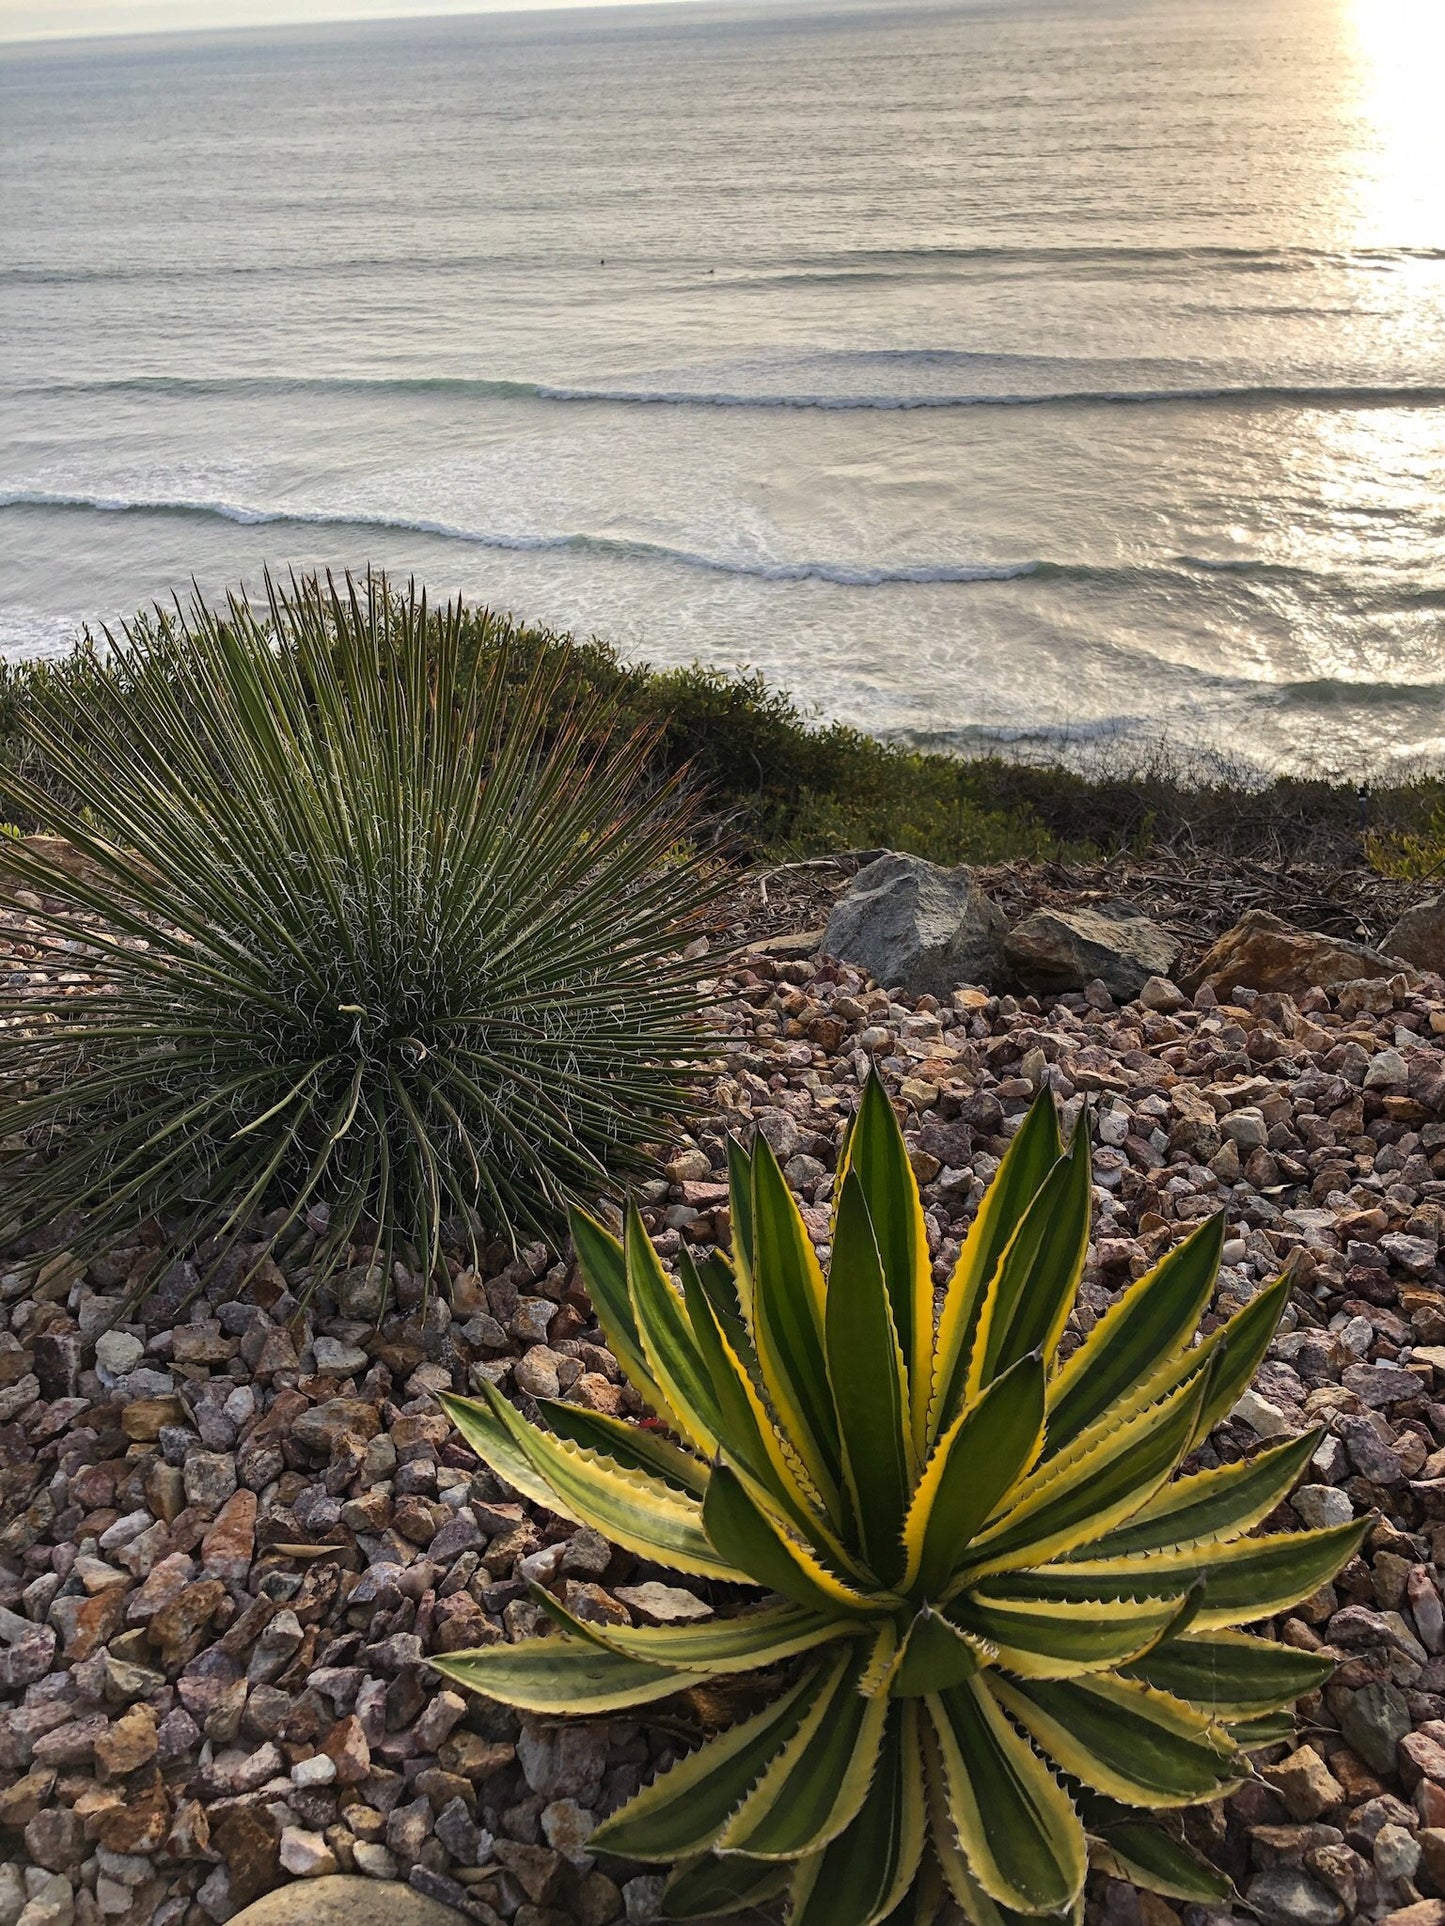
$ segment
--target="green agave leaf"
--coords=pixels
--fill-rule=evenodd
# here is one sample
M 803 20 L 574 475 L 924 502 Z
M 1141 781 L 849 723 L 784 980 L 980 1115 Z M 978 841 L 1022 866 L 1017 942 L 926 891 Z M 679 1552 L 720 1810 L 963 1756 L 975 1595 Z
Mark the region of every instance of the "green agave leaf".
M 949 1607 L 948 1618 L 964 1631 L 995 1646 L 1000 1667 L 1025 1678 L 1063 1678 L 1116 1666 L 1147 1650 L 1171 1627 L 1183 1599 L 1101 1602 L 1028 1601 L 982 1590 L 962 1595 Z
M 790 1456 L 736 1346 L 744 1335 L 736 1324 L 727 1325 L 684 1252 L 681 1266 L 687 1307 L 698 1351 L 710 1380 L 718 1414 L 718 1430 L 731 1460 L 745 1468 L 815 1549 L 846 1566 L 847 1557 L 823 1511 L 821 1499 L 802 1481 L 795 1458 Z
M 889 1712 L 874 1778 L 862 1807 L 850 1826 L 820 1853 L 800 1861 L 792 1882 L 789 1926 L 877 1926 L 901 1905 L 915 1881 L 924 1847 L 925 1807 L 917 1707 L 910 1705 L 895 1707 Z
M 754 1248 L 753 1337 L 768 1401 L 835 1521 L 841 1521 L 839 1490 L 840 1461 L 837 1422 L 827 1377 L 824 1347 L 825 1284 L 811 1240 L 767 1140 L 759 1136 L 752 1156 Z
M 700 1499 L 705 1495 L 709 1475 L 707 1465 L 655 1430 L 646 1429 L 629 1420 L 558 1400 L 538 1399 L 538 1405 L 552 1432 L 625 1468 L 659 1477 L 679 1492 Z
M 946 1617 L 926 1606 L 910 1624 L 890 1688 L 894 1698 L 908 1699 L 942 1691 L 973 1676 L 985 1664 L 997 1657 L 993 1646 L 953 1625 Z
M 904 1585 L 914 1596 L 942 1597 L 983 1523 L 1031 1466 L 1042 1442 L 1045 1395 L 1045 1366 L 1041 1355 L 1022 1359 L 990 1385 L 979 1400 L 962 1412 L 936 1444 L 914 1494 L 904 1530 L 907 1565 Z
M 861 1655 L 845 1654 L 836 1659 L 794 1735 L 774 1757 L 765 1772 L 716 1839 L 719 1851 L 740 1851 L 753 1858 L 795 1861 L 826 1846 L 854 1822 L 863 1804 L 875 1772 L 890 1707 L 887 1698 L 861 1696 L 858 1685 L 864 1661 Z
M 1068 1152 L 1056 1162 L 1028 1206 L 1001 1257 L 986 1296 L 967 1379 L 971 1399 L 1019 1359 L 1037 1350 L 1049 1359 L 1056 1348 L 1082 1276 L 1089 1235 L 1092 1171 L 1087 1125 L 1081 1117 Z
M 1293 1705 L 1299 1697 L 1323 1684 L 1334 1670 L 1334 1661 L 1245 1634 L 1218 1632 L 1211 1634 L 1190 1633 L 1164 1641 L 1146 1655 L 1123 1668 L 1125 1674 L 1225 1718 L 1245 1718 Z
M 722 1460 L 714 1467 L 702 1513 L 705 1532 L 719 1555 L 733 1562 L 749 1581 L 779 1593 L 810 1611 L 832 1618 L 840 1614 L 874 1617 L 897 1602 L 890 1593 L 870 1598 L 836 1575 L 792 1532 L 784 1518 L 768 1510 L 755 1485 L 749 1490 L 745 1476 Z
M 1095 1326 L 1050 1385 L 1046 1454 L 1052 1455 L 1071 1442 L 1152 1372 L 1160 1360 L 1185 1347 L 1197 1329 L 1198 1319 L 1208 1305 L 1221 1258 L 1226 1220 L 1222 1213 L 1206 1221 L 1130 1287 Z
M 978 1884 L 995 1904 L 1029 1914 L 1068 1912 L 1081 1896 L 1086 1870 L 1085 1838 L 1073 1805 L 1050 1769 L 1008 1719 L 983 1684 L 983 1674 L 925 1701 L 937 1745 L 943 1800 L 970 1882 Z M 946 1875 L 952 1878 L 948 1859 L 940 1854 Z M 933 1836 L 937 1845 L 941 1829 L 935 1824 Z
M 987 1289 L 1002 1256 L 1032 1198 L 1062 1154 L 1056 1109 L 1050 1091 L 1041 1092 L 1012 1141 L 969 1229 L 946 1293 L 936 1341 L 927 1434 L 933 1439 L 949 1428 L 959 1415 L 967 1372 Z
M 434 1668 L 459 1685 L 493 1699 L 534 1712 L 577 1716 L 614 1711 L 650 1702 L 697 1683 L 697 1674 L 639 1662 L 605 1649 L 591 1641 L 547 1637 L 435 1657 Z
M 1042 1598 L 1103 1599 L 1176 1595 L 1201 1581 L 1205 1584 L 1204 1605 L 1193 1621 L 1193 1629 L 1204 1633 L 1285 1612 L 1318 1589 L 1358 1548 L 1372 1521 L 1368 1518 L 1318 1531 L 1274 1535 L 1260 1539 L 1218 1540 L 1177 1553 L 1144 1554 L 1118 1559 L 1082 1559 L 1010 1574 L 1009 1590 L 1016 1595 Z
M 680 1435 L 684 1432 L 653 1376 L 643 1346 L 630 1295 L 623 1246 L 599 1221 L 575 1206 L 567 1214 L 576 1256 L 598 1321 L 610 1349 L 628 1379 L 652 1410 Z
M 625 1858 L 666 1863 L 706 1852 L 826 1689 L 828 1675 L 823 1668 L 812 1667 L 785 1694 L 761 1712 L 714 1737 L 655 1778 L 594 1831 L 590 1845 Z
M 624 1245 L 628 1286 L 638 1330 L 653 1382 L 660 1386 L 669 1409 L 678 1415 L 680 1435 L 706 1458 L 717 1449 L 721 1421 L 713 1387 L 682 1298 L 668 1279 L 633 1201 L 628 1203 Z
M 1207 1375 L 1196 1378 L 1126 1422 L 1104 1430 L 1102 1438 L 1088 1432 L 1067 1451 L 1041 1465 L 1011 1493 L 1003 1516 L 975 1538 L 968 1557 L 974 1580 L 1063 1554 L 1129 1517 L 1149 1500 L 1175 1469 L 1194 1435 L 1197 1415 L 1207 1389 Z
M 1290 1712 L 1277 1712 L 1242 1721 L 1230 1721 L 1225 1728 L 1231 1740 L 1244 1753 L 1292 1740 L 1296 1730 L 1296 1720 Z
M 1079 1550 L 1080 1557 L 1114 1557 L 1139 1552 L 1180 1548 L 1250 1530 L 1271 1513 L 1292 1488 L 1323 1434 L 1318 1428 L 1301 1437 L 1264 1450 L 1251 1459 L 1194 1474 L 1168 1484 L 1125 1524 Z
M 792 1873 L 789 1866 L 747 1859 L 737 1855 L 722 1856 L 711 1854 L 680 1866 L 669 1881 L 663 1895 L 662 1908 L 664 1918 L 684 1920 L 706 1918 L 764 1904 L 784 1890 Z
M 896 1926 L 933 1926 L 944 1899 L 944 1888 L 958 1902 L 971 1926 L 1036 1926 L 1043 1920 L 1051 1926 L 1083 1926 L 1084 1891 L 1068 1910 L 1049 1914 L 1025 1913 L 996 1902 L 977 1881 L 962 1848 L 949 1808 L 937 1737 L 926 1719 L 922 1729 L 930 1856 L 925 1858 L 915 1894 L 919 1911 L 899 1917 Z
M 886 1584 L 898 1581 L 904 1564 L 902 1533 L 915 1471 L 909 1403 L 909 1380 L 891 1306 L 892 1302 L 857 1164 L 843 1178 L 825 1308 L 826 1361 L 841 1433 L 845 1475 L 859 1525 L 866 1559 Z M 870 1133 L 859 1128 L 860 1150 L 868 1151 Z
M 494 1386 L 482 1383 L 483 1403 L 447 1395 L 441 1402 L 474 1447 L 503 1477 L 549 1508 L 591 1527 L 625 1548 L 683 1573 L 747 1583 L 749 1575 L 718 1556 L 703 1529 L 703 1508 L 664 1483 L 638 1470 L 626 1470 L 563 1438 L 555 1438 L 528 1423 Z M 495 1456 L 492 1448 L 498 1429 L 506 1436 L 507 1449 Z M 524 1465 L 525 1483 L 510 1467 Z
M 1291 1287 L 1290 1278 L 1284 1274 L 1206 1339 L 1200 1349 L 1217 1347 L 1222 1354 L 1211 1381 L 1209 1392 L 1199 1419 L 1194 1442 L 1198 1444 L 1233 1407 L 1248 1388 L 1266 1354 L 1287 1303 Z
M 1208 1715 L 1137 1682 L 1105 1673 L 1064 1681 L 1024 1680 L 988 1673 L 988 1690 L 1028 1730 L 1064 1771 L 1099 1791 L 1133 1805 L 1154 1808 L 1179 1806 L 1222 1795 L 1248 1774 Z
M 1235 1895 L 1231 1880 L 1157 1825 L 1133 1816 L 1090 1827 L 1091 1840 L 1096 1842 L 1090 1856 L 1094 1868 L 1163 1896 L 1204 1904 L 1230 1900 Z
M 894 1333 L 904 1365 L 905 1399 L 910 1445 L 918 1458 L 925 1448 L 933 1359 L 933 1284 L 926 1229 L 917 1185 L 899 1123 L 879 1077 L 873 1072 L 867 1078 L 847 1142 L 844 1167 L 839 1173 L 838 1225 L 834 1239 L 834 1273 L 845 1244 L 842 1220 L 848 1176 L 856 1176 L 864 1200 L 886 1287 Z
M 753 1321 L 753 1293 L 754 1257 L 752 1156 L 731 1133 L 727 1140 L 728 1174 L 732 1256 L 740 1305 L 745 1320 L 751 1328 Z
M 533 1587 L 533 1598 L 563 1630 L 643 1663 L 705 1674 L 737 1674 L 774 1665 L 824 1644 L 859 1635 L 860 1628 L 854 1621 L 836 1618 L 824 1620 L 791 1606 L 765 1607 L 724 1618 L 674 1626 L 636 1627 L 582 1621 L 540 1587 Z

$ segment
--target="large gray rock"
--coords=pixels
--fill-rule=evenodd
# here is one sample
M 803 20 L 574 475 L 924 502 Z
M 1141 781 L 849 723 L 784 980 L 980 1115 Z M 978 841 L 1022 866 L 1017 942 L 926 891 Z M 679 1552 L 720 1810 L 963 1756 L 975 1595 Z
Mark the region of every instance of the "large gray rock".
M 1434 894 L 1424 898 L 1401 916 L 1383 940 L 1380 948 L 1388 957 L 1398 957 L 1426 971 L 1445 974 L 1445 894 Z
M 303 1879 L 277 1888 L 234 1915 L 230 1926 L 458 1926 L 463 1914 L 400 1883 L 339 1875 Z
M 889 852 L 861 869 L 848 893 L 835 906 L 822 939 L 823 952 L 864 969 L 882 985 L 946 998 L 962 984 L 990 984 L 999 972 L 1004 919 L 1000 910 L 975 884 L 966 866 L 948 871 L 914 855 Z
M 1136 999 L 1151 978 L 1171 978 L 1180 956 L 1180 944 L 1162 928 L 1141 914 L 1121 915 L 1086 909 L 1068 910 L 1045 907 L 1033 912 L 1009 931 L 1004 944 L 1005 960 L 1028 991 L 1048 995 L 1081 990 L 1090 982 L 1100 979 L 1119 1002 Z

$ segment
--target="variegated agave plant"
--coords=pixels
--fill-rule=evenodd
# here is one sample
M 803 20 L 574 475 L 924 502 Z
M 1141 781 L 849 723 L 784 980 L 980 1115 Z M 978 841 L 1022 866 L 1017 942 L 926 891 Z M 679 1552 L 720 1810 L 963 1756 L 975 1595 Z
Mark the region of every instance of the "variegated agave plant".
M 1247 1537 L 1293 1486 L 1317 1437 L 1271 1446 L 1249 1461 L 1174 1478 L 1181 1461 L 1249 1384 L 1288 1294 L 1282 1279 L 1197 1345 L 1193 1341 L 1219 1266 L 1222 1223 L 1207 1222 L 1126 1291 L 1065 1362 L 1058 1354 L 1088 1246 L 1091 1166 L 1085 1130 L 1064 1150 L 1051 1097 L 1043 1096 L 1018 1132 L 973 1224 L 937 1318 L 919 1193 L 893 1111 L 878 1082 L 868 1084 L 838 1172 L 828 1277 L 767 1143 L 733 1151 L 733 1262 L 680 1258 L 681 1290 L 668 1279 L 634 1209 L 621 1245 L 589 1217 L 573 1219 L 577 1250 L 609 1345 L 665 1430 L 544 1400 L 545 1432 L 498 1394 L 444 1401 L 462 1432 L 499 1476 L 530 1498 L 666 1568 L 773 1594 L 687 1626 L 628 1629 L 579 1621 L 542 1589 L 534 1594 L 561 1634 L 433 1661 L 452 1680 L 543 1715 L 611 1714 L 727 1674 L 753 1673 L 766 1704 L 680 1759 L 601 1826 L 592 1845 L 637 1861 L 678 1862 L 664 1902 L 674 1918 L 702 1917 L 787 1890 L 792 1926 L 926 1926 L 950 1891 L 977 1926 L 1025 1918 L 1079 1921 L 1088 1859 L 1168 1895 L 1218 1897 L 1228 1884 L 1146 1814 L 1222 1796 L 1246 1774 L 1245 1751 L 1290 1729 L 1280 1711 L 1328 1676 L 1328 1662 L 1232 1628 L 1284 1610 L 1322 1585 L 1359 1543 L 1366 1526 Z

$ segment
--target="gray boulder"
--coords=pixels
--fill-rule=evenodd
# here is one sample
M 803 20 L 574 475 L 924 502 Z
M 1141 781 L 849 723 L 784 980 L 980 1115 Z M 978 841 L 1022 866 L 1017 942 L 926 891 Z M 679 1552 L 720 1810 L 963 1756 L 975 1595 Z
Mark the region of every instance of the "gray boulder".
M 305 1878 L 278 1888 L 232 1916 L 234 1926 L 457 1926 L 461 1915 L 449 1905 L 396 1882 L 338 1875 Z
M 975 884 L 967 867 L 947 870 L 912 855 L 890 851 L 860 870 L 850 891 L 835 906 L 823 936 L 822 951 L 864 969 L 881 985 L 900 988 L 912 995 L 928 993 L 945 999 L 962 984 L 990 984 L 1000 972 L 1003 913 Z
M 1007 934 L 1003 951 L 1009 967 L 1028 991 L 1047 995 L 1081 990 L 1090 982 L 1100 979 L 1119 1002 L 1137 998 L 1151 978 L 1170 978 L 1180 958 L 1180 944 L 1157 924 L 1141 914 L 1106 914 L 1096 910 L 1043 908 L 1030 913 Z
M 1383 940 L 1381 949 L 1388 957 L 1397 957 L 1423 970 L 1439 973 L 1445 972 L 1445 895 L 1434 894 L 1424 898 L 1401 916 Z

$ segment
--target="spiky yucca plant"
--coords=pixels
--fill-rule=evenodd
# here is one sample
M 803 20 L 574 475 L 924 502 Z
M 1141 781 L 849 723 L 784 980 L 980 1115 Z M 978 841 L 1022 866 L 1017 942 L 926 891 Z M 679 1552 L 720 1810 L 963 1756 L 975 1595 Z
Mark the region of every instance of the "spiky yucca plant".
M 676 1105 L 705 1044 L 695 1018 L 697 964 L 679 960 L 689 914 L 707 894 L 695 860 L 675 853 L 689 816 L 675 789 L 642 794 L 649 737 L 612 732 L 608 703 L 587 695 L 570 704 L 564 650 L 533 671 L 466 647 L 465 612 L 368 577 L 364 584 L 295 581 L 260 615 L 240 598 L 123 631 L 77 691 L 60 685 L 32 725 L 66 805 L 15 777 L 3 783 L 12 804 L 69 841 L 86 860 L 79 880 L 26 843 L 6 848 L 8 878 L 98 914 L 104 931 L 63 955 L 67 982 L 0 1031 L 0 1132 L 7 1141 L 0 1219 L 37 1234 L 63 1213 L 80 1213 L 89 1248 L 160 1216 L 178 1248 L 197 1235 L 252 1236 L 262 1211 L 322 1230 L 311 1259 L 313 1279 L 360 1237 L 434 1270 L 446 1220 L 469 1232 L 559 1228 L 566 1200 L 602 1194 Z M 62 942 L 76 935 L 72 916 L 42 916 Z
M 1285 1305 L 1284 1279 L 1195 1346 L 1220 1259 L 1221 1220 L 1203 1225 L 1125 1292 L 1065 1362 L 1058 1354 L 1088 1246 L 1092 1165 L 1084 1128 L 1065 1152 L 1047 1093 L 1019 1129 L 971 1227 L 937 1322 L 920 1195 L 883 1087 L 870 1080 L 838 1170 L 828 1278 L 766 1141 L 732 1159 L 733 1262 L 680 1258 L 682 1291 L 667 1279 L 634 1209 L 622 1244 L 580 1213 L 573 1234 L 599 1319 L 620 1363 L 669 1433 L 544 1400 L 550 1433 L 530 1424 L 497 1392 L 444 1402 L 464 1436 L 499 1475 L 530 1498 L 664 1567 L 778 1595 L 686 1627 L 629 1629 L 580 1621 L 540 1587 L 533 1594 L 562 1634 L 433 1661 L 450 1678 L 498 1700 L 545 1714 L 615 1713 L 719 1676 L 767 1671 L 771 1701 L 665 1771 L 596 1831 L 592 1845 L 636 1860 L 681 1863 L 667 1891 L 673 1917 L 698 1917 L 788 1889 L 792 1926 L 926 1926 L 949 1890 L 979 1926 L 1025 1917 L 1078 1921 L 1089 1850 L 1097 1862 L 1167 1894 L 1217 1897 L 1228 1884 L 1144 1814 L 1222 1796 L 1246 1774 L 1245 1751 L 1290 1728 L 1273 1715 L 1328 1676 L 1327 1662 L 1231 1628 L 1284 1610 L 1319 1587 L 1360 1542 L 1366 1524 L 1258 1538 L 1245 1535 L 1282 1500 L 1306 1463 L 1319 1434 L 1269 1447 L 1252 1460 L 1175 1479 L 1176 1468 L 1247 1386 Z

